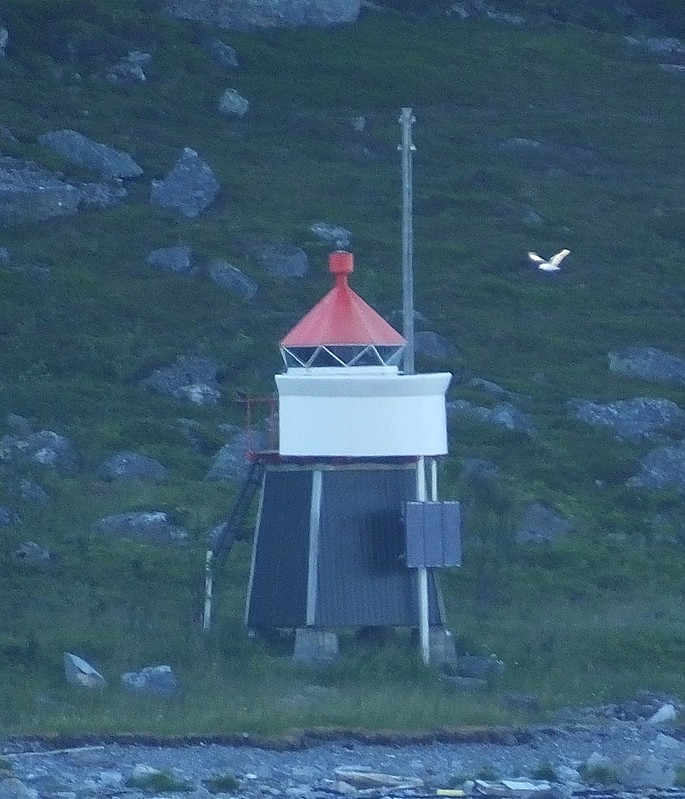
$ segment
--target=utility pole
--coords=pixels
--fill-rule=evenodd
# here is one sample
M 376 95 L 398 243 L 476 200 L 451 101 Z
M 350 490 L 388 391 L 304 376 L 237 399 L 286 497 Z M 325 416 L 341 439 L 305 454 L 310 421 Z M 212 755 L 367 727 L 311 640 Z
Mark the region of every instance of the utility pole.
M 414 325 L 413 237 L 412 216 L 412 157 L 415 147 L 412 142 L 412 124 L 416 121 L 411 108 L 404 107 L 401 111 L 400 122 L 402 130 L 402 137 L 400 146 L 402 167 L 402 264 L 403 304 L 403 334 L 407 342 L 403 360 L 403 373 L 409 375 L 415 373 L 414 357 L 415 346 Z M 423 663 L 428 664 L 430 659 L 428 572 L 426 566 L 418 566 L 417 571 L 420 645 Z M 422 456 L 417 459 L 417 501 L 426 502 L 425 458 Z
M 401 152 L 402 174 L 402 274 L 403 296 L 403 334 L 407 342 L 403 360 L 403 370 L 405 374 L 414 374 L 414 313 L 413 260 L 412 197 L 412 155 L 416 148 L 412 142 L 412 124 L 416 121 L 411 108 L 404 107 L 401 111 L 400 121 L 402 132 L 401 144 L 398 148 Z

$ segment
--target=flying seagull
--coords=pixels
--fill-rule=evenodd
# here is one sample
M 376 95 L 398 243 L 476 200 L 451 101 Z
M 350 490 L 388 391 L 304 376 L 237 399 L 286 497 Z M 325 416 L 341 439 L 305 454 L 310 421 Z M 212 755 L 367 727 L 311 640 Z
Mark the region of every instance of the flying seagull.
M 529 252 L 528 255 L 530 259 L 533 263 L 537 264 L 538 268 L 544 271 L 558 271 L 560 268 L 559 264 L 571 251 L 567 249 L 562 249 L 561 251 L 554 255 L 548 260 L 546 260 L 534 252 Z

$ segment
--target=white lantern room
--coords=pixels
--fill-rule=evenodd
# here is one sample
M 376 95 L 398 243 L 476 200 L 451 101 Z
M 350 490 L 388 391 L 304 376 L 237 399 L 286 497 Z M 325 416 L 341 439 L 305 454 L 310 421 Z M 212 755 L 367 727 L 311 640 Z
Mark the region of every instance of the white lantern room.
M 356 293 L 349 287 L 348 278 L 353 270 L 353 254 L 339 251 L 329 255 L 329 268 L 334 277 L 334 286 L 279 343 L 287 372 L 276 376 L 279 408 L 279 455 L 286 457 L 363 458 L 414 456 L 437 456 L 447 453 L 445 393 L 451 380 L 450 373 L 402 374 L 399 367 L 406 340 Z

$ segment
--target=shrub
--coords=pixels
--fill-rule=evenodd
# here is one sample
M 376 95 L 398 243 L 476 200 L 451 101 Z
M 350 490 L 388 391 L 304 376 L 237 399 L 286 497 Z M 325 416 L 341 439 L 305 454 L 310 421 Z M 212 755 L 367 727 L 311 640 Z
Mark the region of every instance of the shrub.
M 538 765 L 531 775 L 533 779 L 544 780 L 550 782 L 556 782 L 558 778 L 556 771 L 552 765 L 548 762 L 543 762 Z
M 165 772 L 153 772 L 137 776 L 132 776 L 127 781 L 127 787 L 134 788 L 147 792 L 154 793 L 160 792 L 165 793 L 187 792 L 192 790 L 192 786 L 185 781 Z
M 204 780 L 203 783 L 208 790 L 213 793 L 231 793 L 235 791 L 239 788 L 239 781 L 232 775 L 226 774 L 224 775 L 220 775 Z
M 586 764 L 580 770 L 581 776 L 585 782 L 595 785 L 610 785 L 618 783 L 619 779 L 616 768 L 610 763 L 597 763 L 595 764 Z
M 675 777 L 674 782 L 674 786 L 679 787 L 685 787 L 685 763 L 677 768 Z
M 476 776 L 478 780 L 493 781 L 499 780 L 500 776 L 496 769 L 491 765 L 488 764 L 481 767 Z

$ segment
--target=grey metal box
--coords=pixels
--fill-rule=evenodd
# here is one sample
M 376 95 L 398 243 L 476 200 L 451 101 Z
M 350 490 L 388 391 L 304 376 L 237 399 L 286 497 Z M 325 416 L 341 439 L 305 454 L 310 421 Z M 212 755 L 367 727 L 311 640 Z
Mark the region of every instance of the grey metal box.
M 456 501 L 429 501 L 427 502 L 407 502 L 405 506 L 406 562 L 408 567 L 440 567 L 461 566 L 460 504 Z

